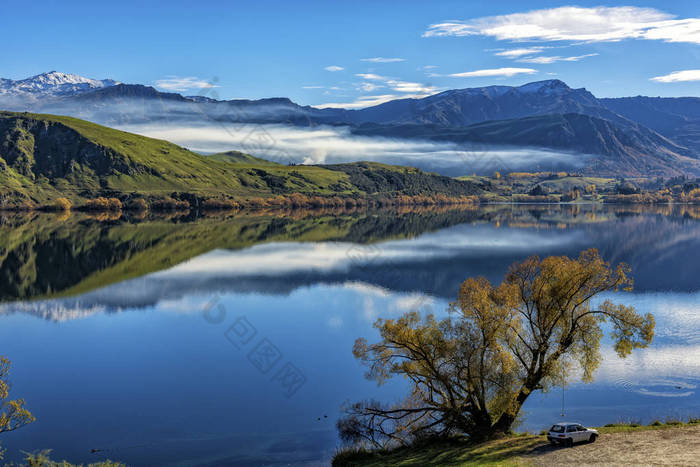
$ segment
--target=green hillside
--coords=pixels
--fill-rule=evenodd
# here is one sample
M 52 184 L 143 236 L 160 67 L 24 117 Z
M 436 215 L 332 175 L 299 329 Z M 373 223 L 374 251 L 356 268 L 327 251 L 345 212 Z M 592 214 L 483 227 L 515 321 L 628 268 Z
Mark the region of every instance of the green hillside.
M 243 165 L 254 165 L 259 166 L 282 165 L 262 158 L 257 157 L 238 151 L 233 150 L 225 152 L 218 153 L 207 156 L 209 159 Z
M 356 196 L 405 194 L 458 196 L 475 194 L 479 191 L 472 183 L 426 173 L 416 169 L 370 163 L 342 164 L 335 166 L 289 166 L 277 164 L 235 151 L 208 156 L 195 153 L 168 142 L 112 129 L 70 117 L 2 111 L 0 115 L 0 205 L 12 200 L 23 200 L 40 205 L 64 196 L 75 203 L 98 196 L 140 195 L 149 196 L 164 196 L 177 192 L 204 198 L 211 197 L 246 198 L 296 193 L 327 196 Z

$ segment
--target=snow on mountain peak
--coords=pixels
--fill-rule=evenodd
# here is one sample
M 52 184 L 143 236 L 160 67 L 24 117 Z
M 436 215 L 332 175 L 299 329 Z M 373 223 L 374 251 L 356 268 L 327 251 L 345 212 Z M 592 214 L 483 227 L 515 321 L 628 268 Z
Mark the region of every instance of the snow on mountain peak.
M 522 93 L 549 93 L 559 91 L 559 92 L 566 91 L 570 90 L 569 86 L 561 80 L 556 79 L 547 80 L 534 82 L 523 85 L 515 88 Z
M 77 94 L 96 89 L 112 86 L 119 83 L 117 81 L 109 79 L 99 80 L 87 78 L 78 75 L 53 71 L 51 71 L 20 80 L 0 79 L 0 94 L 13 95 L 49 95 L 56 96 Z

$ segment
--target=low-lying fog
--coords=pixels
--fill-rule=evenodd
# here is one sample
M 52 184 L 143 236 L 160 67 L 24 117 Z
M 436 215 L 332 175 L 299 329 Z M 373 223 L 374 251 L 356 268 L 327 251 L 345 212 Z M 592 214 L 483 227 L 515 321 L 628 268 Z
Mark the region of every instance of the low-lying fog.
M 450 176 L 478 174 L 491 175 L 495 171 L 548 171 L 571 170 L 582 167 L 590 156 L 571 152 L 544 148 L 496 146 L 472 142 L 444 142 L 354 135 L 349 126 L 313 125 L 312 121 L 325 118 L 322 110 L 307 107 L 301 108 L 284 102 L 261 105 L 247 101 L 220 102 L 215 104 L 193 103 L 165 100 L 151 100 L 120 98 L 103 103 L 86 102 L 81 106 L 71 100 L 41 102 L 7 96 L 0 96 L 0 108 L 21 111 L 28 110 L 76 117 L 138 134 L 166 140 L 203 154 L 236 150 L 284 164 L 293 163 L 313 164 L 370 161 L 412 166 Z M 269 120 L 288 123 L 244 123 Z
M 245 124 L 215 123 L 210 125 L 179 124 L 130 124 L 116 125 L 119 129 L 147 136 L 166 140 L 200 153 L 207 154 L 236 150 L 284 164 L 291 163 L 313 164 L 370 161 L 412 166 L 450 176 L 477 174 L 491 174 L 495 171 L 554 171 L 581 167 L 587 156 L 548 149 L 520 147 L 499 147 L 470 142 L 458 143 L 360 136 L 352 134 L 349 127 L 331 126 L 302 127 L 274 124 Z

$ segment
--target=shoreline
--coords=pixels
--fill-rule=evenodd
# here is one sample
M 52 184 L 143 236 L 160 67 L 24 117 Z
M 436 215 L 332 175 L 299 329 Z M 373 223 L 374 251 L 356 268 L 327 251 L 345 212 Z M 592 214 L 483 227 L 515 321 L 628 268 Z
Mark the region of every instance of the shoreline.
M 639 465 L 639 458 L 644 459 L 644 464 L 665 465 L 693 465 L 687 461 L 678 463 L 679 459 L 692 459 L 691 451 L 700 455 L 700 443 L 687 444 L 687 439 L 700 439 L 700 418 L 690 418 L 685 422 L 673 419 L 662 422 L 657 420 L 647 425 L 632 423 L 613 423 L 594 428 L 600 432 L 600 438 L 594 443 L 577 443 L 573 448 L 552 446 L 543 434 L 518 433 L 502 438 L 473 444 L 465 438 L 458 437 L 441 440 L 428 441 L 411 446 L 382 451 L 365 451 L 350 448 L 338 451 L 333 460 L 333 467 L 359 466 L 376 467 L 385 465 L 422 466 L 440 466 L 444 465 L 475 466 L 489 465 L 512 466 L 562 465 L 575 462 L 579 465 L 626 463 L 632 465 Z M 675 456 L 667 456 L 677 442 L 685 446 L 685 450 L 680 452 L 676 449 Z M 659 446 L 658 440 L 669 441 L 668 446 Z M 638 444 L 638 449 L 628 449 L 631 444 Z M 670 435 L 667 430 L 679 430 Z

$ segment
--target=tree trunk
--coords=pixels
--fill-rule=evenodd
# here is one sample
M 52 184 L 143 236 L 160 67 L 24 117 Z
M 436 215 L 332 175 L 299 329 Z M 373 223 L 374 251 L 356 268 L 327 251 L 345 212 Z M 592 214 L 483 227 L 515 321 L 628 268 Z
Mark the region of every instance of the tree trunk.
M 492 427 L 492 435 L 505 434 L 510 432 L 512 425 L 515 421 L 524 403 L 531 393 L 532 392 L 528 387 L 523 387 L 518 394 L 514 403 L 514 407 L 510 410 L 503 413 Z

